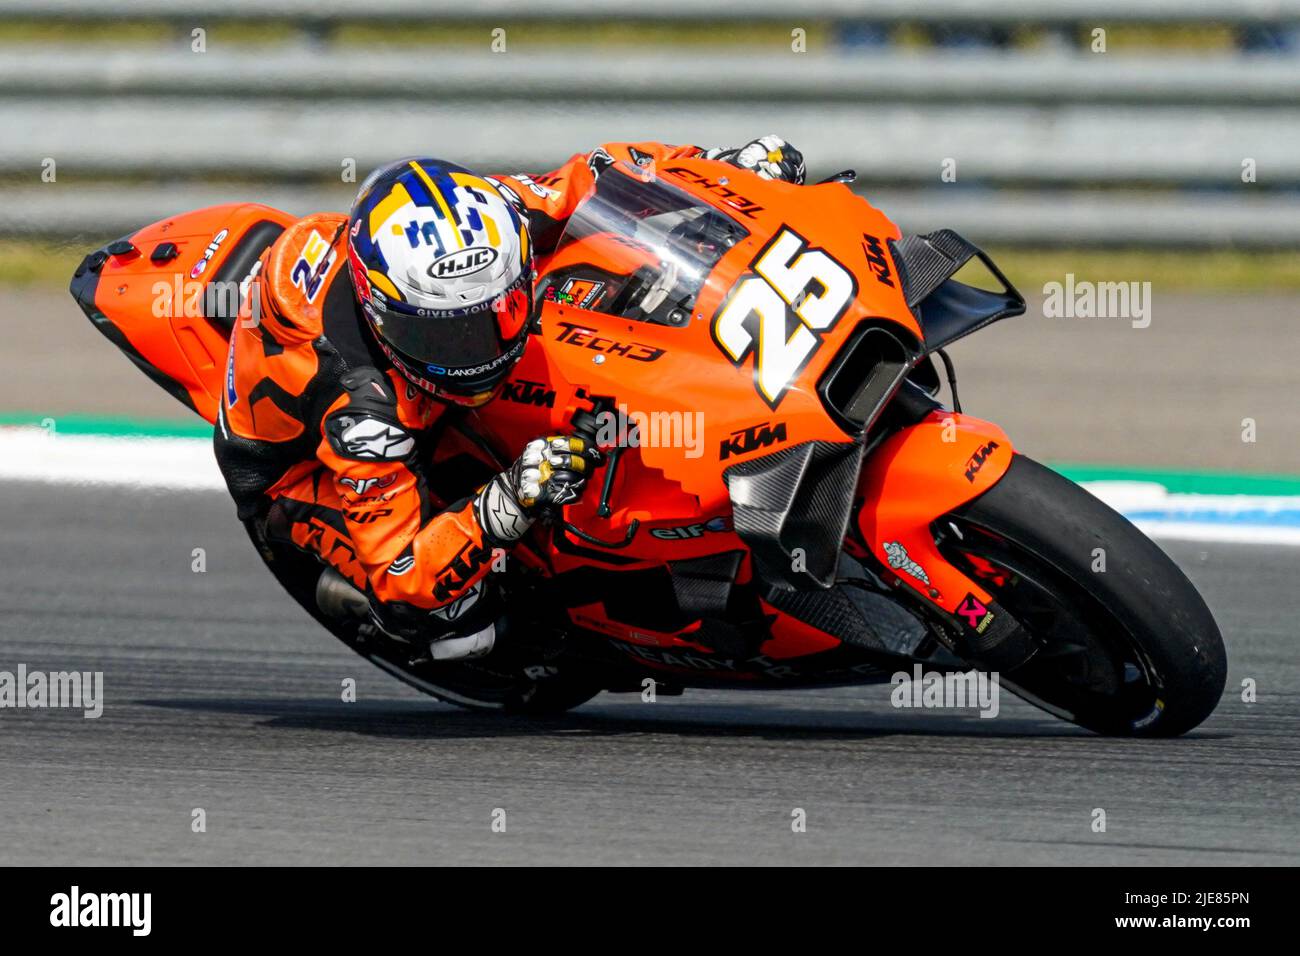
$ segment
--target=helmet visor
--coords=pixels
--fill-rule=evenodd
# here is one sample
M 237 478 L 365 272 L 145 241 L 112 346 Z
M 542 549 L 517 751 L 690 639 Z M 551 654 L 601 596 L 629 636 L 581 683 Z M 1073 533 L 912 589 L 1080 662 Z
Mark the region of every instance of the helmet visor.
M 511 288 L 491 301 L 460 310 L 419 309 L 397 302 L 364 302 L 363 306 L 385 351 L 405 374 L 411 373 L 436 385 L 440 390 L 466 394 L 478 393 L 500 381 L 521 355 L 531 312 L 530 298 L 526 289 L 531 277 L 526 272 Z

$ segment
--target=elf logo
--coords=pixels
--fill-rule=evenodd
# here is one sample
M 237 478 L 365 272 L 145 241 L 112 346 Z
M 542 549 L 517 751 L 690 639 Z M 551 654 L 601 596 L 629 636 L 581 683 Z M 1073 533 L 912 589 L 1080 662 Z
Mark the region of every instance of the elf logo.
M 650 535 L 661 540 L 687 540 L 701 537 L 710 532 L 726 532 L 731 530 L 731 522 L 728 517 L 718 516 L 701 523 L 674 527 L 651 529 Z
M 986 461 L 999 446 L 996 441 L 990 441 L 977 449 L 967 461 L 964 474 L 968 482 L 973 483 L 976 475 Z
M 193 267 L 190 274 L 190 279 L 198 279 L 206 270 L 211 260 L 229 234 L 228 229 L 221 229 L 213 238 L 206 248 L 202 257 Z
M 498 258 L 499 254 L 496 249 L 489 247 L 473 247 L 448 254 L 434 261 L 427 271 L 429 276 L 435 278 L 448 279 L 472 274 L 488 267 Z
M 768 421 L 733 432 L 730 437 L 723 439 L 720 445 L 719 460 L 725 460 L 730 457 L 748 454 L 760 448 L 787 441 L 787 427 L 784 421 L 773 426 Z
M 57 893 L 51 896 L 50 925 L 54 927 L 130 927 L 134 936 L 148 936 L 151 931 L 151 893 L 82 893 L 77 885 L 73 885 L 68 893 Z

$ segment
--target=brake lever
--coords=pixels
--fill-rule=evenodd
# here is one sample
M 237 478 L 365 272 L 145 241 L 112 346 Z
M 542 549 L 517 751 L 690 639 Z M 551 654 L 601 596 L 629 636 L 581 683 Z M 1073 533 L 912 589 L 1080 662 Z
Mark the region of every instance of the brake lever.
M 596 511 L 597 515 L 603 518 L 608 518 L 612 513 L 609 503 L 614 479 L 623 449 L 623 446 L 615 446 L 606 455 L 604 480 L 602 487 L 601 497 Z
M 639 521 L 634 519 L 629 526 L 627 534 L 622 541 L 604 541 L 585 532 L 563 519 L 561 507 L 544 509 L 541 516 L 545 523 L 552 524 L 558 521 L 566 531 L 589 543 L 608 548 L 620 548 L 629 545 L 639 527 Z M 608 519 L 612 513 L 610 503 L 614 480 L 623 450 L 623 446 L 616 446 L 604 453 L 599 466 L 605 469 L 600 498 L 596 511 L 597 516 Z M 598 428 L 598 416 L 603 409 L 601 400 L 593 400 L 594 410 L 580 410 L 574 414 L 570 422 L 571 432 L 599 451 L 596 439 Z

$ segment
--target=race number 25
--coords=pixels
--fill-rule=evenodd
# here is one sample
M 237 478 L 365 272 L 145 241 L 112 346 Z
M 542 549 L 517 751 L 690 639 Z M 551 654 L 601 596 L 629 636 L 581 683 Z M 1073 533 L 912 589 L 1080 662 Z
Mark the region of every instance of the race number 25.
M 753 354 L 755 388 L 771 408 L 775 410 L 792 382 L 820 346 L 823 337 L 844 314 L 857 292 L 853 275 L 826 252 L 808 247 L 808 243 L 790 228 L 783 228 L 752 262 L 752 271 L 735 285 L 713 319 L 711 334 L 720 348 L 738 368 Z

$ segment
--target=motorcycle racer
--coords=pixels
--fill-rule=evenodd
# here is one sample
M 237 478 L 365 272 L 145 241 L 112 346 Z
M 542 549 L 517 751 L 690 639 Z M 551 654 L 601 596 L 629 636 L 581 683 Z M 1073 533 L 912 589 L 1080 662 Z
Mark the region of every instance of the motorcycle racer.
M 377 169 L 363 184 L 349 215 L 323 213 L 306 216 L 286 229 L 260 259 L 256 296 L 259 322 L 235 324 L 214 440 L 217 458 L 238 511 L 257 540 L 293 544 L 326 564 L 316 596 L 325 612 L 362 614 L 391 636 L 423 644 L 435 660 L 483 655 L 494 645 L 497 610 L 484 581 L 495 553 L 516 543 L 543 511 L 576 501 L 601 454 L 577 436 L 551 434 L 529 442 L 515 461 L 467 499 L 444 503 L 433 491 L 425 466 L 449 409 L 478 407 L 491 400 L 525 350 L 533 315 L 533 255 L 553 248 L 565 223 L 601 171 L 619 160 L 644 166 L 685 156 L 720 159 L 770 178 L 803 182 L 803 156 L 778 137 L 767 136 L 737 149 L 705 149 L 649 143 L 611 143 L 572 158 L 553 173 L 480 177 L 449 162 L 423 158 L 402 160 Z

